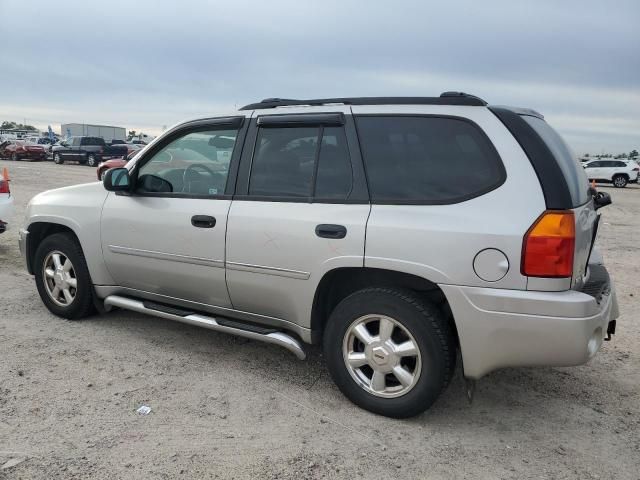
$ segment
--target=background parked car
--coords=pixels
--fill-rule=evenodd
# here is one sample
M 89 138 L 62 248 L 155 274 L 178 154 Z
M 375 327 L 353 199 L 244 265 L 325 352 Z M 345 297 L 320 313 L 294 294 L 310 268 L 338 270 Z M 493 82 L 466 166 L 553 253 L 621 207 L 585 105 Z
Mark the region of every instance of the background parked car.
M 43 146 L 23 141 L 17 140 L 11 141 L 6 141 L 0 144 L 0 158 L 10 158 L 12 161 L 25 159 L 36 160 L 46 160 L 46 152 Z
M 616 187 L 620 188 L 624 187 L 629 183 L 637 183 L 640 170 L 640 166 L 634 161 L 612 160 L 594 160 L 583 164 L 586 174 L 590 181 L 593 180 L 603 182 L 611 182 Z
M 11 195 L 9 184 L 9 179 L 5 177 L 6 171 L 5 169 L 4 172 L 0 172 L 0 234 L 6 231 L 9 219 L 12 213 L 13 207 L 13 198 Z
M 82 164 L 86 164 L 93 167 L 97 166 L 102 159 L 120 157 L 125 157 L 129 151 L 125 145 L 107 145 L 103 138 L 98 137 L 80 136 L 76 136 L 68 139 L 52 147 L 53 161 L 59 165 L 67 161 L 76 161 Z
M 117 159 L 112 159 L 102 162 L 98 165 L 97 172 L 97 176 L 98 180 L 102 181 L 107 171 L 112 168 L 121 168 L 125 166 L 129 159 L 133 158 L 136 152 L 132 152 L 134 153 L 129 154 L 125 160 L 125 158 Z

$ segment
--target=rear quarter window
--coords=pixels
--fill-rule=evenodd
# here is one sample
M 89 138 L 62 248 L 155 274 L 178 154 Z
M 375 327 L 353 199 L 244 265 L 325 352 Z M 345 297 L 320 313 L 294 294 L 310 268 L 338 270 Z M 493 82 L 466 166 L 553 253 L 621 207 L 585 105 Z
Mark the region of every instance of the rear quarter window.
M 521 115 L 525 122 L 531 126 L 550 150 L 564 176 L 571 198 L 574 208 L 584 204 L 589 200 L 588 187 L 588 180 L 583 168 L 579 163 L 576 157 L 561 136 L 544 120 L 540 118 L 528 115 Z M 595 167 L 596 165 L 590 164 L 589 167 Z
M 372 202 L 377 203 L 439 204 L 457 203 L 481 195 L 498 187 L 505 181 L 506 173 L 497 152 L 483 131 L 474 123 L 462 118 L 422 116 L 357 116 L 356 121 Z

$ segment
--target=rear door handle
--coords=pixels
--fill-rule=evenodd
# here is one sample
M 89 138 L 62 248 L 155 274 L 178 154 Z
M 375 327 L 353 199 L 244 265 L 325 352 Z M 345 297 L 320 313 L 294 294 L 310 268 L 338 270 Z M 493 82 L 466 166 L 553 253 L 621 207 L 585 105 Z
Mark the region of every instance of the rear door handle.
M 194 215 L 191 219 L 191 223 L 194 227 L 203 228 L 212 228 L 216 225 L 216 221 L 215 217 L 204 215 Z
M 329 224 L 320 224 L 316 226 L 315 232 L 317 236 L 322 238 L 337 239 L 341 239 L 346 237 L 347 231 L 346 227 L 341 225 Z

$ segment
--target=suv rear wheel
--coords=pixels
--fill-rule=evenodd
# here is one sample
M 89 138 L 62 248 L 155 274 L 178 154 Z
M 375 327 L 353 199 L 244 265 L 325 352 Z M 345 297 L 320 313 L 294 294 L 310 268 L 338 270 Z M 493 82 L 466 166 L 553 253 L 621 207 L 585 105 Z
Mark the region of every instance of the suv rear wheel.
M 54 155 L 53 160 L 55 164 L 62 164 L 64 161 L 61 156 L 61 155 L 57 153 L 55 154 Z
M 95 155 L 93 154 L 88 154 L 87 157 L 86 162 L 87 166 L 92 167 L 96 167 L 98 163 Z
M 34 265 L 36 285 L 40 296 L 45 305 L 53 314 L 69 319 L 79 319 L 87 316 L 94 312 L 91 280 L 82 249 L 75 237 L 67 233 L 58 233 L 45 238 L 41 243 L 35 253 Z
M 614 176 L 612 180 L 615 187 L 619 188 L 623 188 L 627 186 L 628 180 L 626 176 L 621 174 L 619 174 Z
M 331 315 L 324 334 L 324 350 L 330 374 L 341 391 L 354 403 L 372 412 L 391 417 L 404 418 L 419 414 L 430 407 L 448 384 L 455 366 L 455 341 L 449 323 L 438 308 L 422 299 L 413 291 L 384 288 L 368 288 L 354 293 L 340 302 Z

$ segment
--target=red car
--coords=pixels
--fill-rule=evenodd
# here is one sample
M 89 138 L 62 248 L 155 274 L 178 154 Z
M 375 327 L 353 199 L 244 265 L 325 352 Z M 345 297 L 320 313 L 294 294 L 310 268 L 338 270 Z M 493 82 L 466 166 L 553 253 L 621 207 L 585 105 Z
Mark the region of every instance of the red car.
M 101 162 L 98 166 L 97 171 L 97 176 L 98 180 L 102 181 L 104 176 L 109 169 L 114 168 L 119 168 L 123 167 L 127 164 L 128 160 L 134 156 L 137 151 L 132 153 L 125 158 L 112 159 Z
M 145 145 L 126 144 L 128 151 L 126 158 L 120 158 L 107 160 L 102 162 L 98 165 L 97 172 L 97 177 L 101 182 L 103 178 L 106 171 L 112 168 L 120 168 L 125 166 L 127 162 L 135 156 Z
M 46 152 L 44 146 L 18 140 L 9 140 L 4 142 L 0 143 L 0 158 L 10 158 L 12 161 L 25 159 L 36 160 L 46 160 Z

